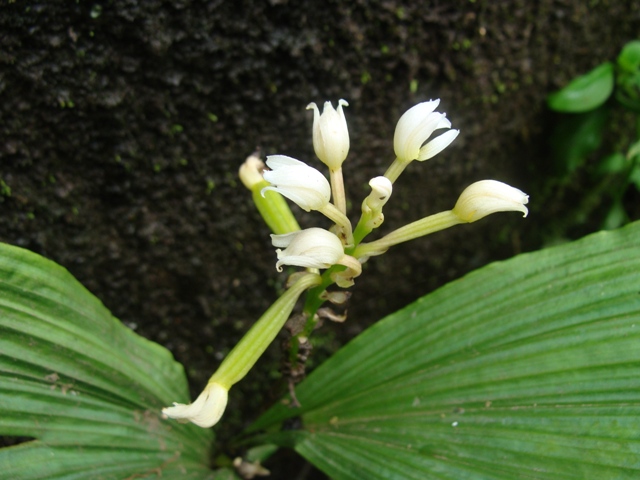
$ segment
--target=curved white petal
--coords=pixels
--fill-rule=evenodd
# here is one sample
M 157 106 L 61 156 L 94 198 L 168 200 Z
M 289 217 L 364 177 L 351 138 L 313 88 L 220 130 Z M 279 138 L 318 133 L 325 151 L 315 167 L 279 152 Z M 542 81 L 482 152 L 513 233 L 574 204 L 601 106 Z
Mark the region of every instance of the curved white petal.
M 447 131 L 430 141 L 420 149 L 420 151 L 417 160 L 422 161 L 430 159 L 439 153 L 452 143 L 459 134 L 459 130 L 452 130 Z
M 321 209 L 329 203 L 331 192 L 329 183 L 322 173 L 300 161 L 284 155 L 273 155 L 267 157 L 267 166 L 272 170 L 264 172 L 263 177 L 273 186 L 265 187 L 262 191 L 274 190 L 293 201 L 306 211 Z
M 329 231 L 319 228 L 311 228 L 282 235 L 271 235 L 273 245 L 277 247 L 287 247 L 283 250 L 279 249 L 276 250 L 278 261 L 275 267 L 281 272 L 281 265 L 290 265 L 311 268 L 328 268 L 333 265 L 344 256 L 344 248 L 339 238 Z
M 394 150 L 397 157 L 402 161 L 407 162 L 413 160 L 418 156 L 419 150 L 422 145 L 436 128 L 444 117 L 442 114 L 433 111 L 439 104 L 439 98 L 428 102 L 424 102 L 416 105 L 403 114 L 397 124 L 394 135 Z
M 462 193 L 452 211 L 459 218 L 465 222 L 474 222 L 490 214 L 505 211 L 517 211 L 522 212 L 524 217 L 528 215 L 528 210 L 525 206 L 528 202 L 528 195 L 518 189 L 501 182 L 493 180 L 484 180 L 475 183 L 466 188 Z
M 394 150 L 399 161 L 405 163 L 415 160 L 424 160 L 437 154 L 455 139 L 458 132 L 446 134 L 441 140 L 442 135 L 426 145 L 424 145 L 435 130 L 451 128 L 451 122 L 446 118 L 446 114 L 434 111 L 439 104 L 439 99 L 428 102 L 423 102 L 409 109 L 399 120 L 394 135 Z

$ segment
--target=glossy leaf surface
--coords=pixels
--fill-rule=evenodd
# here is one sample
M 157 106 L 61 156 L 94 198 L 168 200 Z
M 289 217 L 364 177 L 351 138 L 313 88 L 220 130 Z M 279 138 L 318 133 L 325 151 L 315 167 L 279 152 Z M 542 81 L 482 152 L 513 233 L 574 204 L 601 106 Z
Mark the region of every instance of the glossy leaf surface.
M 170 478 L 199 479 L 214 478 L 207 465 L 212 431 L 161 419 L 160 409 L 174 401 L 189 402 L 186 380 L 183 369 L 166 349 L 137 335 L 112 316 L 102 303 L 77 282 L 64 268 L 29 251 L 0 243 L 0 428 L 0 435 L 33 438 L 16 446 L 0 449 L 0 468 L 3 478 L 20 479 L 79 479 Z
M 598 233 L 578 241 L 490 265 L 442 288 L 372 326 L 310 375 L 296 390 L 302 409 L 291 409 L 280 403 L 270 410 L 250 430 L 273 429 L 283 419 L 301 415 L 304 429 L 266 434 L 259 440 L 291 446 L 334 479 L 384 478 L 389 479 L 567 479 L 580 478 L 621 479 L 640 477 L 640 252 L 640 222 L 615 231 Z

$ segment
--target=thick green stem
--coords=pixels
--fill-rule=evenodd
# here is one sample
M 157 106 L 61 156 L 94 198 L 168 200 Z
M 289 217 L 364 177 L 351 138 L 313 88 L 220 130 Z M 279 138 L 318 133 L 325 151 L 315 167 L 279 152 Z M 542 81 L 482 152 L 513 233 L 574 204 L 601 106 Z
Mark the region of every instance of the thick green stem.
M 228 389 L 244 377 L 271 343 L 288 319 L 298 299 L 302 292 L 321 283 L 321 278 L 318 274 L 308 273 L 302 277 L 279 298 L 262 316 L 244 336 L 223 361 L 219 368 L 212 376 L 209 382 L 216 382 Z
M 285 234 L 300 230 L 300 227 L 285 199 L 278 192 L 272 191 L 266 191 L 263 198 L 261 192 L 263 188 L 272 185 L 264 179 L 263 181 L 251 187 L 252 197 L 255 204 L 260 214 L 265 222 L 274 234 Z
M 370 209 L 367 212 L 363 211 L 360 219 L 355 229 L 353 234 L 354 240 L 354 247 L 352 247 L 351 252 L 352 252 L 358 244 L 373 230 L 369 224 L 372 217 L 372 213 Z M 346 251 L 350 254 L 349 250 Z

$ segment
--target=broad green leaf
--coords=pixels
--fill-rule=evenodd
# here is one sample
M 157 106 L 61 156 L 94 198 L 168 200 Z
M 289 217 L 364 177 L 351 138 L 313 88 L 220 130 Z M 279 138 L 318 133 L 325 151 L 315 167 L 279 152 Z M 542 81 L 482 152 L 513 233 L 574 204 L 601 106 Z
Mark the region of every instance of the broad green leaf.
M 612 63 L 607 62 L 600 65 L 588 73 L 578 77 L 571 81 L 567 86 L 560 90 L 549 95 L 547 100 L 550 108 L 559 112 L 576 113 L 585 112 L 601 106 L 609 97 L 613 91 L 614 83 L 614 69 Z
M 334 479 L 384 478 L 389 479 L 613 479 L 640 478 L 640 221 L 617 231 L 597 233 L 582 240 L 490 265 L 440 289 L 369 328 L 310 375 L 296 390 L 301 410 L 277 404 L 253 425 L 249 432 L 275 428 L 286 418 L 301 415 L 304 429 L 262 434 L 257 441 L 291 446 Z
M 159 410 L 175 401 L 189 402 L 188 391 L 183 369 L 166 349 L 137 335 L 114 318 L 105 307 L 62 267 L 29 251 L 0 243 L 0 411 L 0 435 L 30 437 L 34 440 L 0 450 L 0 468 L 3 478 L 20 479 L 73 479 L 174 478 L 197 479 L 214 478 L 207 466 L 208 453 L 212 440 L 211 431 L 188 425 L 164 421 Z

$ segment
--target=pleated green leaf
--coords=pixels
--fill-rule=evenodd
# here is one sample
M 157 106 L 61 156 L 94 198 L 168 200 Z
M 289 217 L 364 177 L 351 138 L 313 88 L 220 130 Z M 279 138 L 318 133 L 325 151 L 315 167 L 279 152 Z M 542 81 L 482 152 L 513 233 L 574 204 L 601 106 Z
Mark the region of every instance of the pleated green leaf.
M 261 435 L 261 441 L 291 446 L 334 479 L 613 479 L 640 478 L 640 222 L 616 231 L 595 234 L 579 241 L 490 265 L 442 288 L 372 326 L 316 370 L 295 390 L 303 408 L 292 409 L 278 403 L 249 430 L 272 429 L 285 418 L 302 415 L 303 429 Z
M 212 431 L 161 419 L 160 409 L 174 401 L 189 402 L 187 385 L 183 369 L 166 349 L 137 335 L 114 318 L 106 308 L 62 267 L 29 251 L 0 243 L 0 435 L 33 438 L 16 446 L 0 449 L 0 477 L 10 479 L 79 479 L 172 478 L 197 479 L 214 478 L 207 465 Z

